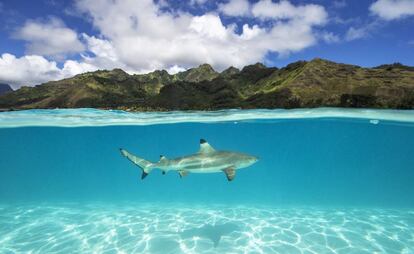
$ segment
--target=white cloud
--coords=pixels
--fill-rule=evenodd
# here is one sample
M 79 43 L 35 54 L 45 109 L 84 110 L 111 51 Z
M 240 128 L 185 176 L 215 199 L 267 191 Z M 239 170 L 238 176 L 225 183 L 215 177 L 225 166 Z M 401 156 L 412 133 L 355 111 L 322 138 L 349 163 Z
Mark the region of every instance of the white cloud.
M 59 68 L 56 63 L 41 56 L 26 56 L 19 58 L 7 54 L 6 59 L 13 58 L 0 68 L 0 80 L 16 85 L 25 84 L 31 85 L 71 76 L 82 72 L 103 69 L 121 68 L 130 73 L 143 73 L 163 68 L 172 73 L 205 63 L 211 64 L 215 69 L 220 71 L 230 66 L 240 67 L 264 60 L 268 52 L 284 55 L 299 51 L 316 44 L 318 40 L 332 41 L 336 39 L 335 35 L 327 33 L 322 37 L 315 27 L 324 25 L 327 21 L 327 13 L 322 6 L 312 4 L 294 5 L 287 1 L 274 3 L 269 0 L 262 0 L 253 4 L 247 3 L 247 12 L 245 6 L 237 11 L 240 16 L 248 12 L 250 16 L 249 24 L 243 24 L 240 33 L 235 24 L 224 25 L 219 15 L 214 11 L 196 16 L 184 11 L 166 12 L 152 0 L 125 0 L 121 1 L 105 0 L 76 0 L 76 7 L 91 23 L 99 33 L 95 36 L 84 34 L 78 35 L 61 22 L 51 20 L 48 24 L 28 22 L 24 27 L 33 27 L 37 29 L 27 29 L 33 33 L 20 31 L 21 38 L 26 38 L 29 43 L 30 52 L 48 56 L 73 52 L 68 49 L 73 48 L 82 53 L 79 61 L 68 60 L 63 63 L 63 67 Z M 35 62 L 42 62 L 42 69 L 28 68 Z M 79 37 L 86 44 L 78 48 Z M 35 37 L 34 30 L 38 30 L 43 36 Z M 49 37 L 65 37 L 65 43 L 58 39 Z M 9 74 L 2 72 L 7 68 L 12 69 Z M 224 12 L 225 5 L 217 7 Z M 69 47 L 72 42 L 75 46 Z M 62 36 L 49 36 L 58 34 Z M 231 1 L 226 4 L 235 3 Z
M 244 16 L 251 15 L 254 17 L 262 19 L 283 20 L 289 20 L 293 19 L 297 20 L 301 19 L 302 21 L 311 25 L 322 25 L 326 23 L 328 15 L 323 6 L 312 4 L 294 6 L 290 1 L 284 0 L 278 2 L 274 2 L 271 0 L 261 0 L 251 5 L 248 0 L 230 0 L 224 4 L 219 4 L 218 9 L 223 13 L 229 16 Z
M 247 3 L 248 10 L 255 10 L 257 17 L 277 20 L 269 27 L 261 27 L 259 22 L 250 26 L 244 25 L 241 35 L 236 33 L 233 25 L 225 26 L 219 16 L 213 12 L 198 16 L 194 16 L 186 12 L 172 13 L 160 11 L 159 7 L 152 0 L 129 0 L 119 1 L 101 0 L 98 5 L 95 0 L 77 0 L 78 9 L 89 15 L 94 26 L 101 32 L 101 36 L 110 43 L 117 57 L 117 61 L 138 72 L 163 68 L 168 69 L 175 65 L 184 68 L 192 67 L 206 62 L 212 64 L 216 69 L 220 70 L 232 65 L 238 67 L 258 61 L 263 61 L 266 53 L 270 51 L 282 54 L 288 54 L 308 47 L 316 43 L 317 39 L 312 26 L 325 24 L 328 15 L 322 6 L 312 4 L 295 6 L 286 1 L 274 4 L 267 0 L 263 0 L 251 6 Z M 279 14 L 269 13 L 264 13 L 256 6 L 268 5 Z M 225 5 L 218 6 L 222 12 Z M 246 5 L 241 9 L 243 13 L 246 9 Z M 278 8 L 288 8 L 278 12 Z M 232 1 L 226 4 L 236 3 Z
M 246 16 L 250 14 L 250 8 L 249 1 L 247 0 L 229 0 L 227 3 L 223 4 L 219 4 L 218 8 L 220 12 L 224 13 L 225 15 L 232 16 Z
M 264 19 L 274 19 L 279 20 L 292 19 L 299 20 L 309 25 L 322 25 L 326 23 L 328 15 L 323 6 L 311 4 L 296 6 L 285 0 L 275 3 L 270 0 L 262 0 L 253 5 L 252 10 L 253 16 Z
M 173 66 L 168 69 L 167 70 L 168 73 L 171 74 L 175 74 L 179 72 L 185 71 L 185 69 L 177 65 L 175 65 Z
M 250 40 L 256 38 L 261 35 L 265 34 L 266 33 L 264 29 L 262 29 L 257 25 L 255 25 L 251 27 L 250 28 L 248 24 L 244 24 L 243 27 L 241 38 L 244 40 Z
M 336 43 L 340 41 L 340 40 L 339 36 L 331 32 L 324 32 L 320 34 L 321 39 L 327 43 Z
M 46 82 L 65 78 L 89 71 L 94 71 L 100 68 L 92 64 L 70 60 L 65 61 L 62 68 L 59 68 L 55 61 L 50 61 L 43 56 L 35 55 L 27 55 L 19 58 L 11 54 L 5 53 L 0 56 L 0 82 L 10 84 L 15 89 L 19 88 L 22 86 L 32 86 Z
M 345 36 L 345 40 L 348 41 L 350 41 L 365 38 L 369 37 L 369 36 L 381 26 L 381 22 L 377 21 L 372 21 L 374 22 L 367 23 L 362 26 L 357 27 L 353 26 L 350 27 L 347 32 Z
M 414 0 L 377 0 L 377 1 L 373 3 L 370 7 L 370 11 L 381 18 L 387 20 L 392 20 L 406 17 L 412 15 L 414 15 Z
M 347 32 L 345 36 L 345 38 L 348 42 L 349 41 L 355 40 L 367 37 L 369 33 L 368 32 L 366 28 L 364 27 L 354 28 L 356 27 L 350 27 Z
M 219 17 L 215 15 L 209 14 L 205 14 L 207 15 L 193 17 L 190 22 L 188 27 L 190 32 L 194 32 L 201 37 L 209 38 L 215 40 L 219 40 L 224 41 L 228 40 L 232 32 L 227 30 L 223 25 Z
M 67 60 L 63 63 L 63 67 L 60 69 L 55 61 L 51 61 L 40 55 L 28 55 L 20 57 L 20 58 L 8 53 L 4 53 L 0 58 L 0 82 L 10 84 L 15 90 L 23 85 L 32 86 L 46 82 L 70 77 L 81 73 L 103 69 L 123 68 L 128 70 L 126 66 L 119 62 L 110 42 L 105 40 L 83 34 L 83 38 L 87 43 L 88 47 L 88 51 L 94 54 L 94 56 L 81 55 L 81 61 Z
M 59 76 L 63 78 L 65 78 L 73 76 L 82 73 L 86 72 L 95 71 L 102 68 L 99 67 L 90 63 L 84 62 L 80 62 L 72 60 L 66 60 L 64 64 L 63 68 L 59 70 L 60 72 Z
M 98 38 L 94 36 L 89 36 L 86 34 L 82 34 L 83 39 L 86 41 L 88 52 L 92 53 L 92 55 L 82 55 L 82 60 L 88 64 L 92 66 L 96 66 L 96 69 L 105 69 L 122 68 L 126 71 L 134 72 L 129 67 L 120 61 L 113 45 L 111 42 L 105 39 Z
M 33 21 L 27 21 L 24 26 L 17 30 L 13 35 L 14 38 L 23 40 L 27 42 L 27 54 L 34 54 L 59 57 L 66 54 L 82 52 L 84 48 L 83 44 L 79 40 L 76 32 L 66 27 L 62 21 L 56 18 L 50 18 L 47 22 Z
M 1 55 L 0 60 L 0 81 L 6 83 L 10 84 L 15 89 L 23 85 L 32 85 L 47 81 L 57 79 L 55 78 L 60 78 L 60 71 L 57 66 L 56 62 L 51 62 L 41 56 L 30 55 L 19 58 L 17 58 L 13 55 L 5 53 Z

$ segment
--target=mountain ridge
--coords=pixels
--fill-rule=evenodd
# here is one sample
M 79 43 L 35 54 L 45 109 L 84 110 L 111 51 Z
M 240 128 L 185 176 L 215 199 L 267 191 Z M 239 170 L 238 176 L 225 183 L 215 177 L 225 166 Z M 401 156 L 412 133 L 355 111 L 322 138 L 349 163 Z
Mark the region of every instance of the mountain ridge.
M 33 87 L 23 87 L 0 97 L 0 110 L 43 108 L 76 108 L 83 107 L 148 111 L 158 110 L 162 111 L 175 110 L 211 110 L 231 108 L 293 108 L 316 107 L 354 107 L 414 109 L 414 67 L 406 66 L 398 63 L 382 65 L 371 68 L 364 68 L 359 66 L 339 63 L 319 58 L 309 61 L 298 61 L 281 68 L 267 67 L 260 63 L 245 66 L 240 70 L 234 67 L 230 67 L 219 73 L 206 63 L 176 74 L 170 74 L 164 70 L 158 70 L 145 74 L 135 74 L 131 75 L 120 69 L 102 70 L 80 74 L 63 80 L 49 82 Z
M 14 91 L 13 90 L 10 85 L 6 84 L 0 83 L 0 95 L 10 92 Z

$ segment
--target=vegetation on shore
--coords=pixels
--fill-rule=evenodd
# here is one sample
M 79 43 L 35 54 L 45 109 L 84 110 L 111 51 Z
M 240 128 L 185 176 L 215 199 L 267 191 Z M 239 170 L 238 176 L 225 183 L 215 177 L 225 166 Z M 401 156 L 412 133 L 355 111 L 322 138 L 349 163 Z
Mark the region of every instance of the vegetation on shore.
M 207 64 L 172 75 L 164 70 L 159 70 L 146 74 L 130 75 L 120 69 L 91 72 L 77 75 L 71 78 L 49 82 L 33 87 L 24 87 L 0 96 L 0 110 L 44 108 L 77 108 L 84 107 L 143 111 L 184 110 L 213 110 L 231 108 L 292 108 L 325 107 L 348 107 L 414 109 L 414 67 L 405 66 L 400 64 L 383 65 L 373 68 L 364 68 L 354 65 L 342 64 L 320 59 L 309 61 L 301 61 L 290 64 L 283 68 L 269 68 L 259 63 L 239 69 L 231 67 L 219 73 Z

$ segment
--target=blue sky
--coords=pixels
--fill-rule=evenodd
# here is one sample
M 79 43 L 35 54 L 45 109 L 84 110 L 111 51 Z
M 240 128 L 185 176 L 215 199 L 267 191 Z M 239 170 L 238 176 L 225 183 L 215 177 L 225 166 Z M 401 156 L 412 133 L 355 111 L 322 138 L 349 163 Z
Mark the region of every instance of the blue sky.
M 169 0 L 46 0 L 33 1 L 18 0 L 0 0 L 0 82 L 12 84 L 14 88 L 72 76 L 79 73 L 101 69 L 122 68 L 130 73 L 143 73 L 158 69 L 165 69 L 172 73 L 207 62 L 220 71 L 230 66 L 240 67 L 257 62 L 263 62 L 267 65 L 281 67 L 296 60 L 308 60 L 318 57 L 340 62 L 370 67 L 386 63 L 400 62 L 407 65 L 414 65 L 414 0 L 253 0 L 191 0 L 187 1 Z

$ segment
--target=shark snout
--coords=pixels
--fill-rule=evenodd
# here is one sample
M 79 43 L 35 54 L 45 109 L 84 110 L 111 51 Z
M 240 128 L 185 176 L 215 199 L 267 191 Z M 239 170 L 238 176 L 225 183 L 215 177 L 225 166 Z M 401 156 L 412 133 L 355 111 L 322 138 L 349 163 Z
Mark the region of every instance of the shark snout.
M 259 159 L 258 157 L 254 156 L 250 156 L 249 160 L 250 164 L 252 164 L 256 163 Z

